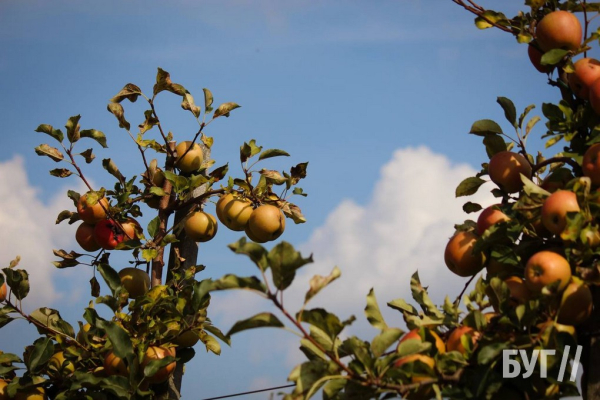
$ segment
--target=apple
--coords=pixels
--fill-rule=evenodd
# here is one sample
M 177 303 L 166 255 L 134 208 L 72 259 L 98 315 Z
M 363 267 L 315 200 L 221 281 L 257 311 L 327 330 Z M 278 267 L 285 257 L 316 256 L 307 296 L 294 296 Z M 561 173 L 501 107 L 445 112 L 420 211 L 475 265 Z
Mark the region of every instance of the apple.
M 547 250 L 543 250 L 530 257 L 526 264 L 524 275 L 525 282 L 528 288 L 533 294 L 537 294 L 541 293 L 543 288 L 548 285 L 560 281 L 557 291 L 562 291 L 567 286 L 571 279 L 571 268 L 569 263 L 564 257 L 557 253 Z
M 595 81 L 594 81 L 590 87 L 589 92 L 589 98 L 590 104 L 592 108 L 596 114 L 600 114 L 600 79 Z
M 54 354 L 50 359 L 48 363 L 48 374 L 51 378 L 58 379 L 71 374 L 75 371 L 75 365 L 70 361 L 65 358 L 63 350 Z
M 248 221 L 253 211 L 252 203 L 249 199 L 234 197 L 234 195 L 230 193 L 223 195 L 219 198 L 216 207 L 217 218 L 229 229 L 235 231 L 244 231 Z
M 4 380 L 0 378 L 0 400 L 9 400 L 9 397 L 6 388 L 8 385 L 8 383 Z
M 98 250 L 102 247 L 94 240 L 94 231 L 95 225 L 90 224 L 83 221 L 78 227 L 75 234 L 75 239 L 82 249 L 89 252 L 93 252 Z
M 583 281 L 576 277 L 572 277 L 572 279 L 563 292 L 559 309 L 558 314 L 557 322 L 561 324 L 570 325 L 577 325 L 583 322 L 589 318 L 592 312 L 593 306 L 593 301 L 592 294 L 589 288 Z
M 485 231 L 495 224 L 508 221 L 509 219 L 499 208 L 501 204 L 495 204 L 484 209 L 480 214 L 477 221 L 477 226 L 476 231 L 478 235 L 482 235 Z
M 511 276 L 503 280 L 507 286 L 509 290 L 509 303 L 511 307 L 515 307 L 518 305 L 526 303 L 531 297 L 531 293 L 528 288 L 524 281 L 520 277 L 516 276 Z M 486 292 L 488 296 L 494 310 L 498 312 L 499 306 L 499 300 L 496 295 L 493 291 L 490 286 Z
M 429 356 L 421 354 L 412 354 L 399 359 L 394 363 L 394 367 L 398 368 L 404 365 L 413 363 L 418 361 L 426 365 L 434 371 L 435 371 L 435 360 Z M 403 394 L 403 399 L 418 400 L 431 399 L 433 392 L 432 387 L 429 385 L 424 385 Z M 412 372 L 411 383 L 417 383 L 426 381 L 435 377 L 426 374 L 418 370 Z
M 457 351 L 463 354 L 467 352 L 461 341 L 461 337 L 467 335 L 471 340 L 474 347 L 480 335 L 470 327 L 466 326 L 459 326 L 452 331 L 448 337 L 446 344 L 447 351 Z
M 569 50 L 576 50 L 580 47 L 582 39 L 582 30 L 580 22 L 575 15 L 567 11 L 560 10 L 551 12 L 543 17 L 536 27 L 536 38 L 541 49 L 545 52 L 550 50 L 559 48 Z
M 98 245 L 107 250 L 113 250 L 116 246 L 122 242 L 134 239 L 136 238 L 136 231 L 141 230 L 141 226 L 135 220 L 131 219 L 120 223 L 123 228 L 123 231 L 113 220 L 105 219 L 95 224 L 93 236 Z
M 188 173 L 195 172 L 199 170 L 202 164 L 203 160 L 203 155 L 202 148 L 195 142 L 192 147 L 192 141 L 185 141 L 179 143 L 176 147 L 176 152 L 178 157 L 175 163 L 176 167 L 178 168 L 183 172 Z
M 578 97 L 585 100 L 589 100 L 589 93 L 591 85 L 598 79 L 600 78 L 600 61 L 592 58 L 583 58 L 574 63 L 574 72 L 568 75 L 568 84 L 574 94 Z
M 30 387 L 22 391 L 18 391 L 14 397 L 14 400 L 47 400 L 47 396 L 46 396 L 44 388 L 39 386 L 35 387 Z
M 6 282 L 6 280 L 0 287 L 0 302 L 4 302 L 5 301 L 7 297 L 8 289 Z
M 192 347 L 199 341 L 199 337 L 197 333 L 191 330 L 189 330 L 184 332 L 178 336 L 172 342 L 180 347 Z
M 106 218 L 106 211 L 109 206 L 108 200 L 105 198 L 103 198 L 98 201 L 92 201 L 88 202 L 88 192 L 80 197 L 77 206 L 77 211 L 81 220 L 89 224 L 94 224 L 102 219 Z
M 398 343 L 399 348 L 400 344 L 407 340 L 417 340 L 420 342 L 424 342 L 420 335 L 420 330 L 421 329 L 417 328 L 410 331 L 403 336 Z M 435 340 L 435 347 L 438 353 L 442 354 L 446 352 L 445 345 L 443 341 L 436 332 L 432 330 L 427 330 Z
M 560 189 L 564 189 L 569 181 L 573 179 L 574 177 L 572 173 L 569 169 L 561 167 L 562 168 L 557 168 L 548 174 L 543 180 L 540 185 L 540 187 L 549 192 L 554 192 Z
M 185 222 L 184 229 L 188 237 L 197 242 L 206 242 L 212 239 L 216 235 L 218 226 L 214 216 L 203 211 L 198 211 L 191 214 Z
M 126 289 L 129 294 L 129 297 L 134 299 L 144 295 L 148 292 L 150 285 L 150 278 L 148 274 L 144 271 L 140 269 L 132 267 L 128 267 L 119 271 L 119 276 L 121 281 L 121 285 Z
M 567 212 L 579 212 L 580 208 L 578 204 L 576 193 L 565 190 L 558 190 L 550 195 L 543 203 L 541 214 L 541 219 L 544 226 L 547 230 L 554 234 L 560 235 L 566 227 L 567 223 Z
M 285 217 L 282 212 L 278 207 L 268 204 L 264 204 L 255 209 L 248 220 L 247 226 L 245 230 L 249 238 L 254 241 L 260 243 L 276 240 L 285 231 Z
M 544 53 L 537 48 L 531 43 L 528 46 L 528 55 L 531 62 L 536 69 L 541 73 L 547 73 L 552 72 L 553 66 L 549 65 L 544 65 L 541 63 L 541 59 Z
M 582 169 L 584 175 L 590 178 L 592 184 L 596 185 L 600 185 L 600 143 L 596 143 L 588 148 L 584 154 L 582 162 Z
M 169 347 L 169 348 L 157 346 L 149 346 L 140 365 L 142 370 L 153 360 L 159 360 L 169 356 L 176 357 L 176 352 L 175 347 Z M 149 383 L 161 383 L 167 380 L 172 374 L 176 366 L 176 360 L 159 369 L 154 375 L 145 378 Z
M 129 377 L 129 370 L 124 360 L 117 356 L 110 350 L 105 357 L 103 365 L 105 372 L 107 376 L 120 375 L 120 376 Z
M 522 174 L 530 180 L 532 176 L 532 167 L 528 160 L 521 154 L 507 151 L 501 151 L 493 156 L 490 160 L 488 168 L 488 172 L 491 180 L 499 186 L 503 190 L 508 193 L 514 193 L 520 191 L 523 186 L 520 174 Z
M 473 249 L 479 237 L 470 231 L 466 232 L 462 231 L 455 234 L 450 240 L 445 248 L 444 259 L 447 266 L 452 272 L 462 277 L 466 277 L 474 275 L 483 269 L 485 260 L 485 256 L 481 252 L 474 254 Z

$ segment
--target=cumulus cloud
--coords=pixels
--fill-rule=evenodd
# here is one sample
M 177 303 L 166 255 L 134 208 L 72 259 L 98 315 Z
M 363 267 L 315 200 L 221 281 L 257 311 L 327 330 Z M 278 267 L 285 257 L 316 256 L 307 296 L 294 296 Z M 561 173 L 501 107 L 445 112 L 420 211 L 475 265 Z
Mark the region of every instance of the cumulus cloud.
M 453 233 L 453 226 L 475 216 L 466 214 L 461 210 L 466 198 L 455 199 L 454 192 L 456 187 L 464 178 L 475 175 L 476 170 L 465 164 L 454 164 L 443 155 L 437 154 L 425 147 L 396 150 L 391 161 L 382 167 L 380 176 L 368 205 L 360 205 L 351 200 L 344 200 L 329 216 L 324 225 L 315 230 L 309 241 L 300 247 L 306 252 L 313 252 L 316 262 L 305 269 L 297 279 L 300 283 L 315 274 L 327 275 L 336 264 L 342 269 L 342 277 L 318 296 L 316 303 L 330 308 L 342 317 L 353 313 L 362 321 L 366 295 L 373 287 L 381 307 L 386 308 L 385 303 L 400 297 L 410 300 L 410 276 L 418 270 L 422 284 L 428 287 L 434 301 L 441 302 L 447 294 L 454 298 L 464 286 L 466 279 L 455 276 L 447 269 L 443 260 L 443 251 L 449 238 Z M 468 201 L 478 202 L 484 207 L 494 203 L 487 184 Z M 396 320 L 389 322 L 395 325 L 399 323 L 400 313 L 390 311 Z
M 66 224 L 55 225 L 55 219 L 59 212 L 65 209 L 73 208 L 72 202 L 64 194 L 66 190 L 60 190 L 47 201 L 43 201 L 39 190 L 30 185 L 26 172 L 23 158 L 17 156 L 10 160 L 0 163 L 0 199 L 0 253 L 2 257 L 0 267 L 7 267 L 9 262 L 19 254 L 22 258 L 18 267 L 28 271 L 32 289 L 24 304 L 27 309 L 56 304 L 60 299 L 72 300 L 59 292 L 53 280 L 54 274 L 58 272 L 51 263 L 55 258 L 52 253 L 52 249 L 73 247 L 74 227 Z

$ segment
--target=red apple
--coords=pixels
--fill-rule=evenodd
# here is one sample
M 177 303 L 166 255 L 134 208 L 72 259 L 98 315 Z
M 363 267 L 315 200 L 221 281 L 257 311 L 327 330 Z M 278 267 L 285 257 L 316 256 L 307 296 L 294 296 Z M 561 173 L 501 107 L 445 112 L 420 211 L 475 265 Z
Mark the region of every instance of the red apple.
M 528 160 L 521 154 L 507 151 L 502 151 L 494 155 L 489 162 L 488 171 L 490 178 L 495 183 L 503 190 L 508 193 L 514 193 L 520 191 L 523 186 L 521 175 L 522 174 L 530 180 L 532 176 L 532 167 Z
M 491 226 L 501 222 L 505 222 L 510 219 L 500 210 L 500 204 L 495 204 L 484 209 L 480 214 L 477 221 L 477 228 L 476 230 L 478 235 L 482 235 L 485 231 L 491 227 Z
M 541 218 L 544 227 L 554 234 L 560 235 L 566 227 L 567 221 L 567 212 L 579 212 L 580 210 L 576 194 L 573 192 L 565 190 L 558 190 L 549 196 L 544 202 L 542 207 Z

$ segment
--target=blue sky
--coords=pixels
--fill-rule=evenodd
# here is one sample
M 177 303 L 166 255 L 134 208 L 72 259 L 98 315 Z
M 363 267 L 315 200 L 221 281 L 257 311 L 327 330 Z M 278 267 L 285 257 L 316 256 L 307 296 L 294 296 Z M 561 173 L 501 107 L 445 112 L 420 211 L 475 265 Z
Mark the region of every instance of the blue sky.
M 46 141 L 46 136 L 33 131 L 42 122 L 62 127 L 70 116 L 81 114 L 81 127 L 102 130 L 108 138 L 109 150 L 96 149 L 97 161 L 85 171 L 97 186 L 113 184 L 98 161 L 111 156 L 128 177 L 141 171 L 132 144 L 105 107 L 109 99 L 130 81 L 150 94 L 158 66 L 170 72 L 173 81 L 184 85 L 201 104 L 203 86 L 212 90 L 216 103 L 234 101 L 243 106 L 226 119 L 216 120 L 206 132 L 216 139 L 212 154 L 219 166 L 230 160 L 231 173 L 240 174 L 236 161 L 240 144 L 253 138 L 266 148 L 283 148 L 292 157 L 267 164 L 272 168 L 284 168 L 309 160 L 308 179 L 301 185 L 310 196 L 297 200 L 309 222 L 303 225 L 290 224 L 282 238 L 301 247 L 307 253 L 314 252 L 317 262 L 300 275 L 298 294 L 305 290 L 310 275 L 327 273 L 339 264 L 343 279 L 321 296 L 344 317 L 352 313 L 361 319 L 368 288 L 374 287 L 382 304 L 408 294 L 409 275 L 418 268 L 440 301 L 444 294 L 456 295 L 464 280 L 453 278 L 443 265 L 442 252 L 453 225 L 467 218 L 461 210 L 462 201 L 452 201 L 454 186 L 488 160 L 479 138 L 466 133 L 474 120 L 493 118 L 509 131 L 496 96 L 513 98 L 519 112 L 530 103 L 539 106 L 531 115 L 541 115 L 541 102 L 557 101 L 557 94 L 545 84 L 546 78 L 529 64 L 525 47 L 503 32 L 476 30 L 472 16 L 448 0 L 346 1 L 158 1 L 0 1 L 0 106 L 3 128 L 0 152 L 0 177 L 5 184 L 0 190 L 0 252 L 4 266 L 18 253 L 23 257 L 22 265 L 36 276 L 30 308 L 48 304 L 65 311 L 62 315 L 75 324 L 89 298 L 87 270 L 54 271 L 50 248 L 74 248 L 74 227 L 53 225 L 56 213 L 69 205 L 65 189 L 81 187 L 79 181 L 54 179 L 46 172 L 56 166 L 49 159 L 36 156 L 32 148 Z M 283 384 L 298 356 L 296 339 L 287 332 L 257 331 L 233 336 L 233 347 L 217 358 L 197 348 L 198 356 L 188 366 L 183 389 L 184 398 L 196 399 Z M 199 262 L 208 266 L 205 276 L 218 277 L 226 273 L 254 274 L 248 261 L 230 254 L 225 245 L 238 239 L 239 235 L 222 228 L 216 240 L 201 245 Z M 241 295 L 216 295 L 210 313 L 214 322 L 226 331 L 236 319 L 264 310 L 264 304 Z M 164 126 L 183 140 L 195 133 L 195 123 L 174 95 L 165 94 L 156 104 Z M 16 324 L 0 334 L 3 344 L 15 351 L 34 336 L 21 333 L 32 328 Z M 142 102 L 124 105 L 131 125 L 140 123 Z M 387 313 L 391 324 L 402 324 L 399 314 Z M 510 16 L 521 3 L 513 1 L 504 11 Z M 478 198 L 485 206 L 494 200 L 483 192 Z M 370 335 L 377 333 L 359 324 L 356 331 Z M 539 136 L 544 132 L 541 122 L 532 135 Z M 498 2 L 484 1 L 486 7 Z

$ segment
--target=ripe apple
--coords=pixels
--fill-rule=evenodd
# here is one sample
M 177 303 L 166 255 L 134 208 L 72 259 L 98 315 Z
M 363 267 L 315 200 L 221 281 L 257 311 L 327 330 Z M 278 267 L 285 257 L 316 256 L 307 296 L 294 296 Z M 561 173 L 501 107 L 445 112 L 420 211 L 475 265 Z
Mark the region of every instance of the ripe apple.
M 417 340 L 423 343 L 423 340 L 420 335 L 420 330 L 421 329 L 417 328 L 410 331 L 403 336 L 398 343 L 398 348 L 401 343 L 407 340 Z M 438 353 L 442 354 L 446 352 L 445 344 L 436 332 L 432 330 L 427 331 L 434 337 L 435 341 L 435 345 Z
M 249 199 L 239 198 L 230 193 L 221 196 L 216 205 L 216 211 L 218 219 L 229 229 L 235 231 L 244 231 L 248 221 L 253 211 L 252 203 Z
M 590 178 L 592 184 L 596 185 L 600 185 L 600 143 L 596 143 L 588 148 L 584 155 L 582 162 L 582 167 L 584 175 Z
M 8 394 L 6 388 L 8 385 L 8 384 L 5 380 L 1 379 L 0 380 L 0 400 L 9 400 Z
M 426 365 L 434 371 L 435 371 L 435 360 L 429 356 L 421 354 L 412 354 L 401 358 L 394 363 L 394 367 L 397 368 L 407 364 L 413 363 L 418 361 Z M 430 385 L 421 386 L 409 392 L 403 393 L 403 398 L 411 400 L 420 400 L 429 399 L 432 397 L 433 391 Z M 412 372 L 411 383 L 417 383 L 429 380 L 434 377 L 423 373 L 418 370 Z
M 571 279 L 571 268 L 568 261 L 564 257 L 557 253 L 551 251 L 543 250 L 532 255 L 527 262 L 524 273 L 525 282 L 529 290 L 534 294 L 539 294 L 545 286 L 560 281 L 558 287 L 558 291 L 562 291 L 567 286 Z
M 278 207 L 268 204 L 263 204 L 254 210 L 248 220 L 247 226 L 245 230 L 250 239 L 259 243 L 263 243 L 277 239 L 285 231 L 285 217 L 282 212 Z
M 99 250 L 102 247 L 95 241 L 93 233 L 95 225 L 89 224 L 83 221 L 78 227 L 75 234 L 75 238 L 77 242 L 85 251 L 92 252 Z
M 526 303 L 531 297 L 531 293 L 527 287 L 524 281 L 520 277 L 516 276 L 511 276 L 503 280 L 507 286 L 509 290 L 509 303 L 511 307 L 515 307 L 518 305 Z M 488 296 L 494 310 L 498 312 L 499 306 L 499 300 L 496 295 L 493 291 L 490 286 L 486 292 Z
M 64 377 L 73 373 L 75 369 L 75 365 L 70 361 L 65 358 L 63 350 L 54 354 L 50 359 L 48 363 L 48 375 L 53 378 L 58 379 Z
M 150 278 L 148 274 L 144 271 L 140 269 L 132 267 L 128 267 L 119 271 L 119 276 L 121 281 L 121 285 L 126 289 L 129 294 L 129 297 L 134 299 L 144 295 L 148 292 L 150 285 Z
M 576 96 L 585 100 L 589 100 L 589 91 L 591 86 L 596 80 L 600 78 L 600 61 L 592 58 L 583 58 L 574 63 L 574 72 L 568 75 L 568 85 Z
M 7 297 L 8 289 L 6 282 L 4 282 L 0 288 L 0 302 L 4 302 L 5 301 Z
M 580 47 L 582 38 L 582 30 L 580 22 L 575 15 L 567 11 L 554 11 L 543 17 L 541 21 L 537 24 L 536 31 L 536 35 L 537 41 L 544 52 L 559 48 L 569 50 L 576 50 Z
M 600 114 L 600 79 L 594 81 L 590 87 L 589 92 L 589 98 L 590 104 L 592 108 L 596 114 Z
M 495 224 L 508 221 L 509 219 L 499 208 L 501 204 L 495 204 L 484 209 L 480 214 L 477 221 L 477 226 L 476 230 L 478 235 L 482 235 L 485 231 Z
M 172 342 L 182 348 L 187 347 L 192 347 L 199 341 L 199 337 L 197 333 L 191 330 L 189 330 L 184 332 L 178 336 Z
M 189 216 L 184 225 L 185 231 L 188 237 L 197 242 L 206 242 L 212 239 L 216 235 L 218 226 L 214 216 L 203 211 L 198 211 Z
M 192 147 L 192 141 L 185 141 L 179 143 L 176 147 L 176 152 L 178 157 L 175 163 L 176 167 L 182 171 L 188 173 L 195 172 L 199 170 L 202 164 L 203 160 L 203 155 L 202 148 L 195 142 Z
M 168 348 L 156 346 L 150 346 L 147 350 L 143 359 L 140 366 L 143 370 L 152 360 L 159 360 L 169 356 L 176 357 L 176 352 L 175 347 Z M 176 361 L 174 361 L 159 369 L 155 374 L 145 379 L 150 383 L 161 383 L 167 380 L 172 374 L 176 366 Z
M 520 191 L 523 186 L 520 174 L 522 174 L 531 180 L 532 174 L 532 170 L 531 165 L 527 159 L 521 154 L 507 151 L 502 151 L 494 155 L 490 160 L 488 170 L 489 175 L 491 180 L 499 186 L 503 190 L 508 193 L 514 193 Z
M 550 195 L 544 202 L 541 213 L 541 219 L 544 226 L 547 230 L 554 234 L 560 235 L 566 227 L 567 221 L 567 212 L 580 212 L 576 194 L 573 192 L 565 190 L 558 190 Z
M 136 238 L 136 231 L 141 230 L 139 223 L 131 218 L 126 221 L 120 222 L 123 230 L 112 220 L 108 219 L 105 219 L 97 223 L 94 228 L 93 236 L 95 240 L 103 249 L 112 250 L 120 243 L 126 241 L 131 240 Z
M 39 386 L 37 387 L 30 387 L 24 390 L 17 392 L 13 400 L 47 400 L 47 396 L 46 396 L 44 388 Z
M 540 187 L 547 191 L 552 193 L 560 189 L 564 189 L 569 181 L 573 179 L 574 177 L 570 169 L 560 167 L 556 169 L 547 175 L 543 180 L 540 185 Z
M 559 309 L 558 314 L 557 322 L 561 324 L 570 325 L 577 325 L 585 321 L 591 315 L 593 306 L 593 301 L 591 292 L 588 286 L 577 277 L 573 277 L 571 281 L 567 286 L 563 292 Z
M 473 249 L 478 238 L 472 231 L 466 232 L 462 231 L 455 234 L 450 240 L 445 248 L 444 259 L 447 266 L 452 272 L 462 277 L 466 277 L 474 275 L 483 269 L 485 258 L 482 252 L 473 254 Z
M 549 65 L 544 65 L 541 63 L 541 59 L 544 53 L 542 52 L 531 43 L 528 46 L 528 55 L 530 60 L 533 65 L 539 72 L 543 73 L 547 73 L 552 72 L 553 66 Z
M 461 337 L 467 335 L 471 340 L 474 347 L 480 335 L 470 327 L 466 326 L 459 326 L 452 331 L 448 337 L 446 344 L 447 351 L 457 351 L 463 354 L 467 352 L 461 341 Z
M 80 197 L 77 206 L 77 211 L 81 220 L 89 224 L 94 224 L 102 219 L 106 218 L 106 211 L 109 206 L 108 200 L 105 197 L 96 202 L 90 204 L 87 200 L 88 194 L 86 193 Z
M 124 360 L 117 356 L 111 351 L 106 354 L 103 365 L 105 372 L 107 376 L 120 375 L 120 376 L 129 377 L 129 370 Z

